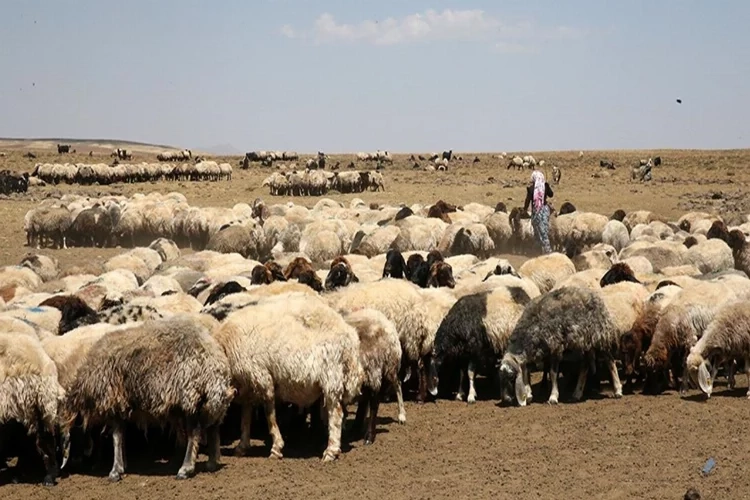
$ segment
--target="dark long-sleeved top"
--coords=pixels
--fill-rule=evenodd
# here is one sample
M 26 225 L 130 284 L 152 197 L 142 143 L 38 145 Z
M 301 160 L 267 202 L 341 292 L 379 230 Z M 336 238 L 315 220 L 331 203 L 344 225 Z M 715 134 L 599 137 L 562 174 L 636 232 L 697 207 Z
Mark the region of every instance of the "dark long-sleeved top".
M 527 193 L 524 205 L 524 211 L 527 211 L 533 199 L 533 195 L 534 187 L 533 183 L 527 186 Z M 549 184 L 545 181 L 545 188 L 544 203 L 546 204 L 548 198 L 553 198 L 554 194 Z

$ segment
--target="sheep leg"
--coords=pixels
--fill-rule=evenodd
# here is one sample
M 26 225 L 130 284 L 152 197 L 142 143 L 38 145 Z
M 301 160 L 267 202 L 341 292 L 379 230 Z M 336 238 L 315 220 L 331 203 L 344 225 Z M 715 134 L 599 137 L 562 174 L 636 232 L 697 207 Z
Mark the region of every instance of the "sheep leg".
M 246 455 L 250 448 L 250 441 L 251 427 L 253 412 L 253 405 L 246 401 L 241 404 L 241 431 L 240 442 L 235 450 L 235 456 L 242 456 Z
M 207 429 L 208 455 L 207 469 L 209 472 L 213 472 L 217 470 L 219 465 L 221 453 L 220 446 L 220 429 L 219 425 L 214 425 Z
M 356 434 L 363 430 L 364 425 L 368 410 L 370 401 L 370 395 L 372 391 L 369 387 L 362 387 L 360 399 L 358 405 L 357 411 L 354 422 L 354 427 Z
M 196 425 L 192 422 L 188 422 L 186 426 L 187 442 L 186 451 L 183 463 L 177 474 L 177 479 L 186 479 L 195 475 L 195 464 L 197 457 L 201 433 L 200 426 Z
M 467 400 L 468 403 L 471 404 L 475 403 L 476 399 L 476 392 L 474 384 L 475 374 L 475 367 L 473 362 L 469 362 L 467 370 L 467 373 L 469 381 L 469 392 Z
M 576 387 L 572 398 L 576 401 L 580 401 L 583 397 L 586 382 L 590 364 L 587 359 L 582 361 L 580 369 L 579 376 Z
M 611 356 L 607 361 L 613 385 L 614 393 L 614 398 L 621 398 L 623 394 L 623 387 L 619 377 L 615 361 Z
M 38 453 L 42 457 L 44 464 L 46 473 L 43 482 L 44 486 L 53 486 L 58 472 L 56 457 L 55 442 L 54 432 L 48 429 L 42 424 L 37 432 L 36 445 Z
M 284 442 L 279 428 L 276 416 L 276 410 L 274 398 L 272 398 L 265 403 L 265 411 L 269 429 L 272 439 L 272 444 L 271 453 L 269 458 L 283 458 L 282 450 L 284 446 Z
M 728 362 L 728 387 L 730 390 L 734 390 L 736 386 L 735 374 L 736 372 L 736 363 L 735 359 L 730 359 Z
M 464 395 L 464 391 L 463 387 L 464 381 L 464 369 L 460 367 L 459 372 L 459 378 L 458 391 L 455 397 L 456 401 L 463 401 Z
M 398 375 L 396 375 L 392 381 L 396 394 L 398 407 L 398 420 L 399 424 L 406 424 L 406 416 L 404 403 L 401 384 L 398 379 Z
M 364 443 L 368 445 L 374 442 L 376 435 L 376 431 L 377 415 L 381 397 L 382 387 L 381 392 L 370 391 L 369 404 L 369 414 L 368 427 L 366 431 Z
M 530 374 L 527 365 L 523 365 L 522 370 L 523 377 L 526 393 L 526 400 L 527 404 L 533 400 L 533 395 L 531 386 L 530 381 Z
M 685 356 L 682 362 L 682 370 L 680 376 L 681 377 L 680 386 L 679 390 L 680 396 L 685 397 L 690 387 L 690 382 L 687 369 L 687 359 Z
M 113 425 L 113 433 L 112 433 L 114 453 L 114 461 L 112 469 L 109 474 L 109 480 L 112 482 L 116 482 L 120 480 L 122 475 L 124 472 L 123 449 L 124 433 L 122 424 L 116 421 Z
M 750 398 L 750 355 L 745 357 L 745 370 L 748 380 L 748 389 L 747 396 L 749 400 Z
M 550 359 L 549 366 L 549 376 L 551 384 L 551 390 L 550 395 L 548 401 L 549 404 L 557 404 L 559 399 L 558 377 L 560 360 L 557 357 Z
M 425 366 L 420 362 L 417 367 L 419 380 L 419 386 L 417 398 L 417 403 L 422 403 L 426 400 L 427 386 L 427 376 Z
M 326 405 L 328 408 L 328 445 L 324 453 L 322 460 L 324 462 L 329 462 L 335 460 L 341 452 L 341 429 L 343 416 L 343 412 L 341 402 L 335 400 L 333 401 L 327 401 Z

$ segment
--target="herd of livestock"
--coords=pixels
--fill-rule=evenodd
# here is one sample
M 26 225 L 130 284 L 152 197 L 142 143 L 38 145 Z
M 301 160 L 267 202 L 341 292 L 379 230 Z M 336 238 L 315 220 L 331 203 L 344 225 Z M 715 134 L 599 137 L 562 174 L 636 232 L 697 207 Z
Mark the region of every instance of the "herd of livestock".
M 342 437 L 374 442 L 379 402 L 389 394 L 396 394 L 399 424 L 407 421 L 403 401 L 412 384 L 417 401 L 441 396 L 476 402 L 475 376 L 479 374 L 495 379 L 494 398 L 522 407 L 541 397 L 554 404 L 600 391 L 602 377 L 611 381 L 614 398 L 623 397 L 623 385 L 657 394 L 672 386 L 684 395 L 693 384 L 710 397 L 717 377 L 725 377 L 731 389 L 738 368 L 750 375 L 750 218 L 729 219 L 694 211 L 670 222 L 649 211 L 616 212 L 609 216 L 578 210 L 568 202 L 551 218 L 550 238 L 556 252 L 531 258 L 517 269 L 497 254 L 509 252 L 533 255 L 536 244 L 528 215 L 521 209 L 472 203 L 458 207 L 441 200 L 430 206 L 369 205 L 356 198 L 346 205 L 324 198 L 310 208 L 294 204 L 240 203 L 231 208 L 193 208 L 179 192 L 128 197 L 67 197 L 46 201 L 28 213 L 24 222 L 30 246 L 65 245 L 70 237 L 78 244 L 135 245 L 102 263 L 91 262 L 64 269 L 51 257 L 32 252 L 20 264 L 0 268 L 0 402 L 0 421 L 25 426 L 45 464 L 45 483 L 53 483 L 61 466 L 72 473 L 86 473 L 102 444 L 102 430 L 111 434 L 114 454 L 109 480 L 119 480 L 125 471 L 125 437 L 138 443 L 134 427 L 150 427 L 150 449 L 186 450 L 177 478 L 192 477 L 199 448 L 205 444 L 209 472 L 217 469 L 221 443 L 240 438 L 236 453 L 245 455 L 257 434 L 258 410 L 271 438 L 270 456 L 280 458 L 291 435 L 325 441 L 324 462 L 341 454 L 342 430 L 348 405 L 358 404 L 353 426 Z M 24 433 L 3 433 L 0 456 L 21 454 Z M 174 428 L 177 438 L 153 439 L 165 425 Z M 531 390 L 532 372 L 543 373 L 542 385 Z M 69 231 L 81 218 L 87 232 L 75 235 Z M 147 451 L 130 443 L 128 454 Z M 189 245 L 197 252 L 182 254 L 180 249 Z
M 166 163 L 119 164 L 115 165 L 99 164 L 78 164 L 40 163 L 36 164 L 30 176 L 49 184 L 72 184 L 91 185 L 95 184 L 104 185 L 119 183 L 130 183 L 164 181 L 210 181 L 231 180 L 232 174 L 232 167 L 227 163 L 218 163 L 214 161 L 202 161 L 195 163 L 185 163 L 173 166 Z

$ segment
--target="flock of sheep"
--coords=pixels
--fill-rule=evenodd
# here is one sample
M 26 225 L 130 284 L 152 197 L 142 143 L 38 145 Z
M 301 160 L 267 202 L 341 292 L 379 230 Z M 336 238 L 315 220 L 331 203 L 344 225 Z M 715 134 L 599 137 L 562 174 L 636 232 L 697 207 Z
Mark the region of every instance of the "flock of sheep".
M 232 167 L 227 163 L 218 163 L 214 161 L 201 161 L 197 163 L 186 163 L 173 166 L 163 163 L 118 164 L 113 166 L 105 164 L 60 164 L 40 163 L 36 164 L 31 176 L 49 184 L 61 184 L 59 183 L 90 185 L 95 184 L 104 185 L 116 183 L 127 183 L 152 182 L 165 180 L 172 181 L 210 181 L 231 180 L 232 174 Z
M 531 388 L 530 373 L 541 372 L 546 401 L 581 400 L 587 390 L 599 392 L 602 373 L 610 379 L 615 398 L 623 396 L 623 385 L 640 384 L 644 391 L 659 393 L 671 385 L 685 395 L 692 382 L 710 397 L 720 370 L 731 388 L 739 366 L 750 376 L 750 220 L 731 220 L 693 211 L 672 222 L 646 211 L 616 211 L 611 217 L 579 210 L 566 202 L 552 218 L 550 236 L 556 252 L 529 259 L 517 269 L 495 255 L 506 252 L 532 254 L 536 245 L 528 216 L 520 209 L 471 203 L 459 208 L 441 200 L 430 206 L 370 206 L 355 198 L 348 206 L 325 198 L 308 208 L 290 203 L 268 205 L 260 200 L 224 209 L 190 207 L 181 193 L 151 194 L 128 198 L 67 196 L 31 211 L 25 219 L 31 245 L 54 234 L 54 221 L 62 222 L 62 235 L 83 215 L 96 235 L 103 220 L 126 228 L 133 242 L 154 239 L 103 262 L 61 270 L 54 258 L 30 253 L 19 265 L 0 268 L 0 402 L 0 422 L 17 421 L 34 435 L 46 467 L 45 483 L 54 483 L 60 458 L 64 467 L 80 467 L 98 446 L 102 428 L 113 434 L 114 456 L 110 480 L 118 480 L 125 471 L 124 438 L 127 425 L 173 426 L 186 455 L 177 478 L 193 476 L 199 446 L 206 441 L 209 471 L 217 468 L 220 441 L 234 425 L 239 428 L 238 455 L 249 451 L 253 414 L 259 407 L 269 427 L 272 457 L 283 456 L 284 436 L 310 425 L 328 439 L 323 460 L 333 460 L 341 453 L 342 425 L 348 405 L 358 401 L 354 431 L 363 431 L 365 442 L 373 442 L 379 401 L 390 392 L 397 396 L 399 423 L 406 421 L 401 384 L 414 383 L 418 402 L 440 394 L 474 403 L 476 374 L 494 377 L 501 401 L 522 406 L 541 396 Z M 231 403 L 239 407 L 239 423 L 228 417 Z M 182 256 L 179 247 L 188 244 L 200 251 Z M 44 235 L 35 225 L 47 217 Z
M 385 191 L 385 185 L 382 173 L 375 171 L 354 171 L 336 172 L 313 169 L 287 171 L 283 173 L 275 172 L 262 181 L 262 187 L 268 187 L 271 195 L 278 196 L 321 196 L 327 194 L 331 189 L 341 193 L 357 193 L 369 190 L 376 191 Z

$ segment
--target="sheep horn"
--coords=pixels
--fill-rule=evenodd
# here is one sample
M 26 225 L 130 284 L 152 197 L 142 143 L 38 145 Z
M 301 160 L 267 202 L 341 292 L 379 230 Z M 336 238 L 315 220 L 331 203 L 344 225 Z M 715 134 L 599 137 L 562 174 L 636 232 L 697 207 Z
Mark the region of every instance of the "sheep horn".
M 68 461 L 70 454 L 70 431 L 66 429 L 63 433 L 61 446 L 62 450 L 62 462 L 60 468 L 61 470 L 64 469 Z
M 698 382 L 701 389 L 710 398 L 712 390 L 712 378 L 707 367 L 707 363 L 703 361 L 700 365 L 698 369 Z

